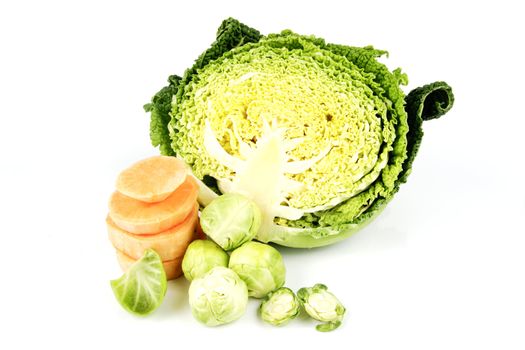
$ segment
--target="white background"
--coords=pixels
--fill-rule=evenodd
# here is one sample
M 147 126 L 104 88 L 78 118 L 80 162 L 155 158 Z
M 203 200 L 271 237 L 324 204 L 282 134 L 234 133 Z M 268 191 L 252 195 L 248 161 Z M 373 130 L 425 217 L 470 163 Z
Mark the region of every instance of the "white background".
M 373 2 L 331 1 L 306 2 L 154 1 L 135 2 L 89 1 L 2 1 L 0 8 L 0 219 L 1 323 L 0 349 L 90 349 L 103 347 L 108 349 L 255 348 L 274 349 L 278 347 L 374 349 L 525 349 L 525 268 L 524 81 L 523 11 L 508 1 L 482 2 L 439 1 L 410 3 L 398 1 Z M 354 236 L 334 246 L 311 250 L 282 249 L 288 272 L 286 284 L 294 290 L 322 281 L 343 301 L 348 311 L 341 329 L 327 334 L 316 332 L 312 321 L 298 320 L 281 329 L 263 324 L 256 315 L 258 303 L 253 299 L 245 316 L 233 324 L 210 329 L 193 320 L 187 302 L 187 283 L 182 279 L 169 283 L 169 291 L 161 308 L 147 318 L 136 318 L 123 311 L 115 300 L 108 282 L 121 274 L 105 230 L 106 205 L 118 172 L 133 162 L 158 152 L 148 142 L 148 116 L 141 108 L 164 83 L 169 74 L 181 74 L 213 40 L 217 26 L 230 15 L 266 34 L 288 28 L 303 34 L 314 34 L 332 42 L 359 46 L 371 44 L 390 51 L 390 58 L 383 60 L 390 68 L 402 67 L 411 80 L 406 90 L 437 80 L 446 80 L 454 89 L 457 104 L 443 119 L 425 123 L 425 137 L 409 180 L 377 221 Z

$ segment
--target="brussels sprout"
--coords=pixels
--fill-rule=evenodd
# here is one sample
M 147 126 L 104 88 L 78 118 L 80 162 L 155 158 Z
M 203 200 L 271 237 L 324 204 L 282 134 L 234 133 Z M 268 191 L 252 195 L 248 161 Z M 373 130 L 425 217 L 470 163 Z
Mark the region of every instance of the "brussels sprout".
M 300 311 L 300 303 L 297 297 L 290 288 L 282 287 L 269 293 L 261 303 L 259 310 L 262 320 L 270 324 L 277 326 L 284 325 L 296 317 Z
M 283 260 L 281 254 L 273 247 L 267 244 L 252 241 L 244 244 L 232 252 L 230 258 L 229 267 L 236 272 L 247 285 L 249 295 L 257 298 L 261 298 L 265 296 L 270 292 L 284 285 L 286 272 Z
M 328 291 L 326 286 L 322 284 L 316 284 L 312 287 L 308 288 L 302 288 L 298 291 L 297 295 L 307 314 L 311 317 L 325 323 L 317 325 L 316 328 L 319 331 L 326 332 L 331 331 L 339 327 L 346 311 L 344 307 L 335 296 L 335 295 Z
M 232 250 L 249 241 L 254 238 L 261 224 L 261 212 L 254 202 L 247 198 L 241 195 L 232 193 L 220 196 L 215 199 L 207 206 L 202 210 L 200 221 L 203 231 L 214 241 L 226 251 Z
M 188 246 L 182 262 L 182 270 L 187 280 L 191 281 L 196 278 L 200 278 L 214 267 L 219 266 L 227 267 L 229 258 L 228 254 L 214 242 L 209 240 L 195 240 Z
M 246 285 L 233 270 L 218 265 L 200 278 L 194 279 L 191 283 L 189 289 L 189 302 L 193 316 L 199 321 L 208 326 L 215 326 L 228 323 L 236 320 L 244 314 L 248 303 L 248 293 Z
M 167 288 L 167 281 L 166 276 L 160 256 L 153 249 L 147 249 L 142 257 L 130 266 L 126 273 L 117 279 L 110 281 L 115 297 L 124 309 L 133 314 L 143 316 L 151 313 L 160 306 L 165 296 Z

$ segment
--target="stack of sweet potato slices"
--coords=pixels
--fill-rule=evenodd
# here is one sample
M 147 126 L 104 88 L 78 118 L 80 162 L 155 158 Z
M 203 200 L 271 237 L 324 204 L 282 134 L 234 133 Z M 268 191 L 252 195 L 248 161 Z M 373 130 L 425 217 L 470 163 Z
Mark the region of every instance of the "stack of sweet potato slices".
M 188 173 L 186 166 L 182 161 L 174 157 L 162 156 L 155 156 L 140 161 L 125 169 L 118 177 L 116 184 L 116 190 L 111 196 L 109 203 L 109 213 L 106 220 L 110 240 L 116 250 L 119 263 L 124 271 L 134 262 L 142 257 L 146 249 L 152 248 L 160 255 L 168 279 L 173 279 L 178 277 L 182 274 L 181 263 L 187 247 L 199 234 L 198 227 L 198 184 Z

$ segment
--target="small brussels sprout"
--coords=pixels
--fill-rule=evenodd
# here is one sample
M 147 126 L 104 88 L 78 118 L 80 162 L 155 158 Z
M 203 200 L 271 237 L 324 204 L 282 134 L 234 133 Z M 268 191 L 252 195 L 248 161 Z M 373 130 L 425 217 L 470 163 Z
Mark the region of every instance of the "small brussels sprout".
M 328 291 L 326 286 L 322 284 L 316 284 L 312 287 L 308 288 L 302 288 L 298 291 L 297 295 L 302 305 L 309 316 L 325 323 L 316 325 L 316 329 L 319 331 L 326 332 L 331 331 L 339 327 L 346 311 L 344 307 L 335 296 L 335 295 Z
M 208 236 L 226 251 L 232 250 L 253 239 L 257 233 L 261 225 L 262 215 L 256 204 L 248 198 L 238 194 L 229 193 L 218 197 L 211 202 L 203 209 L 200 219 L 200 223 L 203 230 Z
M 257 298 L 261 298 L 265 296 L 270 292 L 284 285 L 286 272 L 283 260 L 281 254 L 274 248 L 267 244 L 252 241 L 244 244 L 231 253 L 229 264 L 229 268 L 236 272 L 247 285 L 249 295 Z
M 215 326 L 235 321 L 245 313 L 248 301 L 248 293 L 246 285 L 233 270 L 218 265 L 200 278 L 194 279 L 191 283 L 189 289 L 189 302 L 193 316 L 199 321 L 208 326 Z
M 297 297 L 291 289 L 282 286 L 281 288 L 269 293 L 262 302 L 259 309 L 262 320 L 270 324 L 277 326 L 284 325 L 296 317 L 300 311 L 300 303 Z
M 151 313 L 160 306 L 165 296 L 167 288 L 167 279 L 160 256 L 152 249 L 147 249 L 142 257 L 131 265 L 127 271 L 120 278 L 110 281 L 111 286 L 115 296 L 118 301 L 124 309 L 133 314 L 143 316 L 147 315 Z
M 227 267 L 229 258 L 228 254 L 214 242 L 209 240 L 194 240 L 188 247 L 185 253 L 182 263 L 182 268 L 185 278 L 190 281 L 196 278 L 200 278 L 214 267 L 219 266 Z

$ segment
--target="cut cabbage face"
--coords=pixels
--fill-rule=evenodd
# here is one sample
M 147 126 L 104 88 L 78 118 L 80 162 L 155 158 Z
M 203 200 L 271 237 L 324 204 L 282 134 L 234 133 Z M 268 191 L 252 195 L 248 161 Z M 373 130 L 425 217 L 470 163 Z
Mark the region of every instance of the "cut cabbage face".
M 154 145 L 159 145 L 162 153 L 175 155 L 186 162 L 203 187 L 200 199 L 204 206 L 216 195 L 223 193 L 241 193 L 256 202 L 261 209 L 264 218 L 256 239 L 297 247 L 312 247 L 334 243 L 360 228 L 380 211 L 396 191 L 408 172 L 422 134 L 411 135 L 409 131 L 410 120 L 404 108 L 405 96 L 399 86 L 407 83 L 407 77 L 398 69 L 392 72 L 375 59 L 386 52 L 367 47 L 360 48 L 329 44 L 315 37 L 298 35 L 289 31 L 262 37 L 259 32 L 229 18 L 219 28 L 217 40 L 182 77 L 170 76 L 170 85 L 162 89 L 145 108 L 152 112 L 151 134 Z M 422 124 L 415 121 L 416 132 Z
M 263 45 L 240 51 L 227 58 L 218 60 L 206 66 L 199 72 L 198 80 L 189 84 L 176 109 L 179 124 L 190 126 L 186 133 L 182 131 L 177 143 L 179 153 L 187 161 L 195 160 L 192 167 L 197 178 L 208 175 L 221 180 L 233 180 L 238 170 L 236 164 L 249 159 L 264 138 L 265 125 L 272 125 L 274 130 L 281 129 L 283 141 L 291 141 L 283 147 L 285 162 L 307 162 L 311 159 L 317 160 L 311 167 L 292 169 L 284 174 L 286 178 L 298 182 L 301 186 L 291 187 L 281 203 L 300 209 L 325 208 L 332 207 L 362 191 L 375 181 L 388 161 L 388 154 L 395 137 L 395 130 L 387 118 L 387 108 L 385 102 L 373 94 L 367 84 L 371 77 L 366 77 L 352 65 L 344 65 L 335 61 L 330 52 L 311 45 L 311 50 L 289 50 L 284 47 L 273 48 Z M 212 152 L 217 151 L 209 146 L 216 141 L 224 150 L 223 154 L 231 155 L 235 159 L 228 160 Z M 283 38 L 279 37 L 268 41 L 284 45 Z M 272 165 L 261 163 L 253 165 L 262 168 Z M 204 144 L 206 152 L 200 151 Z

